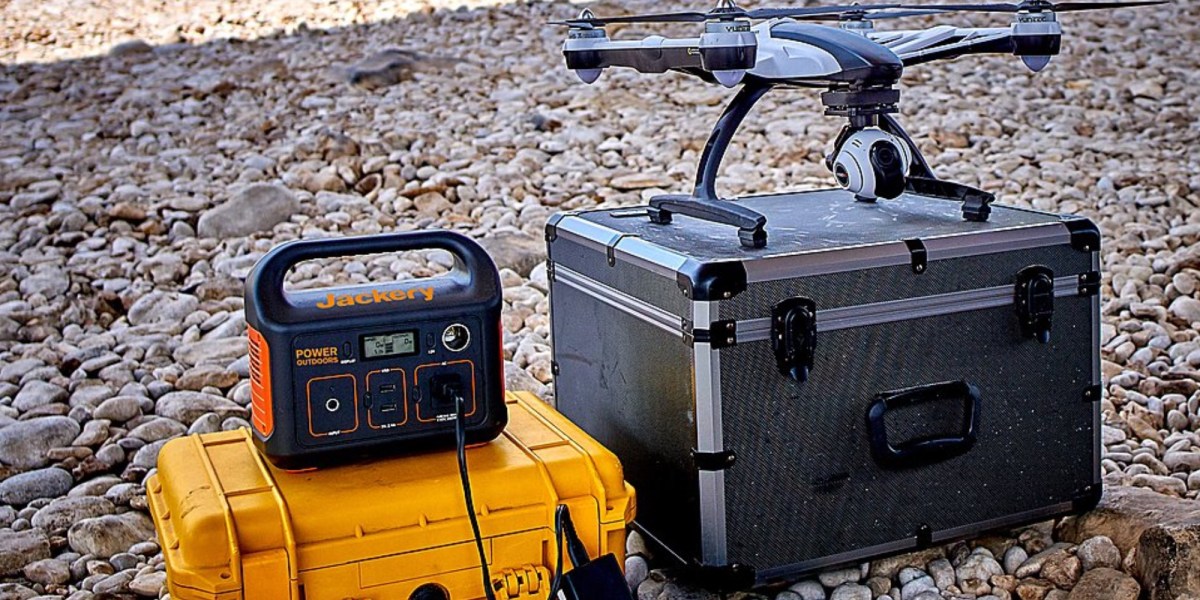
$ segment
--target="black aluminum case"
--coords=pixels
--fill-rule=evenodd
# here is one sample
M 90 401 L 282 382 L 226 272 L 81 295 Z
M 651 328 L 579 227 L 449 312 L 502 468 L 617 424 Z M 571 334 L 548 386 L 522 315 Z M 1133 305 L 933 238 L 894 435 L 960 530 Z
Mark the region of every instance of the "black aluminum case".
M 665 226 L 649 223 L 644 207 L 558 214 L 547 225 L 557 408 L 621 457 L 629 481 L 639 490 L 638 527 L 682 561 L 762 582 L 1083 510 L 1099 499 L 1099 230 L 1088 220 L 996 205 L 988 222 L 963 221 L 958 202 L 906 194 L 894 200 L 863 204 L 841 189 L 745 198 L 739 202 L 767 216 L 768 246 L 758 250 L 740 246 L 734 228 L 681 216 Z M 786 333 L 798 342 L 782 366 L 771 339 Z M 816 310 L 809 336 L 803 330 L 804 306 Z M 811 369 L 788 369 L 808 352 Z
M 465 436 L 468 444 L 487 442 L 500 434 L 508 422 L 503 387 L 503 358 L 500 319 L 502 291 L 497 268 L 485 249 L 468 237 L 449 231 L 429 230 L 364 236 L 291 241 L 275 247 L 258 261 L 246 280 L 245 309 L 250 338 L 252 417 L 255 444 L 274 465 L 287 469 L 302 469 L 404 452 L 455 447 L 454 406 L 431 398 L 435 378 L 442 374 L 459 375 L 465 404 Z M 308 260 L 439 248 L 452 254 L 456 263 L 450 272 L 433 277 L 330 288 L 284 291 L 285 276 L 293 266 Z M 414 354 L 371 358 L 366 351 L 364 336 L 411 332 L 416 336 Z M 322 406 L 314 382 L 345 381 L 336 412 L 354 427 L 325 434 L 337 425 Z M 463 324 L 469 331 L 468 347 L 454 352 L 441 342 L 439 335 L 451 324 Z M 327 349 L 334 359 L 325 364 L 301 364 L 300 350 Z M 379 382 L 392 385 L 392 413 L 382 413 L 381 387 L 371 381 L 383 377 Z M 333 297 L 357 297 L 371 303 L 328 307 L 321 304 Z M 374 295 L 386 296 L 394 292 L 414 295 L 405 301 L 374 302 Z M 413 293 L 417 287 L 429 290 L 429 299 Z

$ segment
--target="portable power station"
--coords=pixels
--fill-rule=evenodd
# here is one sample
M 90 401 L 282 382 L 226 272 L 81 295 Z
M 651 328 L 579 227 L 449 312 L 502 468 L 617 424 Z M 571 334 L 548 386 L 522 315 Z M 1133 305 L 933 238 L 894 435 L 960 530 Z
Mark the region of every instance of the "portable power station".
M 502 295 L 498 271 L 486 251 L 468 237 L 447 231 L 416 232 L 289 242 L 272 249 L 256 265 L 246 281 L 245 307 L 250 350 L 253 431 L 257 446 L 272 463 L 284 469 L 308 468 L 370 454 L 455 446 L 456 408 L 461 401 L 468 444 L 494 439 L 508 422 L 504 397 L 500 315 Z M 440 248 L 456 257 L 450 273 L 428 278 L 298 291 L 285 291 L 285 274 L 301 261 Z

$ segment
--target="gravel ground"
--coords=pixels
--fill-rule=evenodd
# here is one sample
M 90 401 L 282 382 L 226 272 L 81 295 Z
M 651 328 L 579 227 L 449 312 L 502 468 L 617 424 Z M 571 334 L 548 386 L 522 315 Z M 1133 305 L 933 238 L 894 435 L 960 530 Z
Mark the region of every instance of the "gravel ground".
M 260 254 L 283 240 L 441 226 L 482 238 L 504 267 L 509 386 L 550 394 L 542 223 L 553 210 L 634 203 L 656 193 L 686 189 L 709 128 L 730 93 L 682 76 L 610 71 L 594 86 L 582 86 L 560 63 L 561 31 L 541 24 L 577 11 L 563 4 L 522 4 L 445 11 L 416 0 L 301 2 L 7 1 L 0 12 L 0 402 L 0 582 L 0 598 L 158 596 L 165 576 L 141 486 L 163 443 L 179 434 L 245 427 L 249 389 L 240 282 Z M 1195 96 L 1200 92 L 1199 9 L 1179 1 L 1163 9 L 1064 16 L 1064 54 L 1036 77 L 1012 57 L 971 58 L 912 69 L 906 76 L 902 119 L 941 176 L 995 191 L 1005 203 L 1087 215 L 1104 231 L 1104 475 L 1109 485 L 1151 488 L 1193 511 L 1200 488 L 1200 213 L 1200 153 Z M 1136 598 L 1145 565 L 1114 537 L 1065 532 L 1049 524 L 826 574 L 768 594 L 779 600 Z M 842 122 L 821 116 L 814 92 L 770 94 L 759 106 L 727 159 L 719 185 L 727 195 L 833 184 L 820 160 Z M 307 266 L 294 273 L 296 286 L 427 275 L 447 268 L 444 254 L 415 253 Z M 651 568 L 635 535 L 628 571 L 640 599 L 711 597 Z M 663 2 L 602 3 L 598 13 L 665 8 Z

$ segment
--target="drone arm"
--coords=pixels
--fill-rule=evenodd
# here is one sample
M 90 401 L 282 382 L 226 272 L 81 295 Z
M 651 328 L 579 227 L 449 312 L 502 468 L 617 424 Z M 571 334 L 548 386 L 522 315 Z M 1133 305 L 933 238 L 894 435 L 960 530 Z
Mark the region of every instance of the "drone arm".
M 700 42 L 697 38 L 668 39 L 655 36 L 639 41 L 611 41 L 606 38 L 590 40 L 569 40 L 563 49 L 568 68 L 575 70 L 598 69 L 613 67 L 628 67 L 643 73 L 661 73 L 674 69 L 701 68 L 701 58 L 696 49 Z
M 1011 32 L 1007 29 L 991 29 L 989 30 L 967 30 L 968 34 L 958 41 L 950 43 L 920 47 L 908 47 L 905 51 L 897 52 L 906 67 L 941 59 L 953 58 L 969 54 L 1000 53 L 1012 54 L 1016 50 Z

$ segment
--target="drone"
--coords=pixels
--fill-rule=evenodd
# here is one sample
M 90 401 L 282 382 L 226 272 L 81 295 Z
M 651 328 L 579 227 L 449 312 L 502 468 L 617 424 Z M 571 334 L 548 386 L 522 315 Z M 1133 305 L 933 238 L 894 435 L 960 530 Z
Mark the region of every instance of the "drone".
M 715 177 L 730 140 L 749 111 L 771 88 L 822 88 L 821 99 L 825 115 L 847 118 L 825 162 L 839 185 L 864 202 L 895 198 L 907 191 L 961 201 L 964 220 L 987 221 L 994 194 L 937 178 L 913 141 L 896 120 L 900 96 L 897 85 L 906 67 L 973 54 L 1000 53 L 1016 55 L 1034 72 L 1041 71 L 1060 50 L 1062 32 L 1057 13 L 1163 4 L 1166 0 L 1138 0 L 1115 2 L 1024 0 L 1018 3 L 955 4 L 881 4 L 743 9 L 731 0 L 723 0 L 709 12 L 681 12 L 599 18 L 586 8 L 577 18 L 552 23 L 570 28 L 562 49 L 567 67 L 586 83 L 594 83 L 607 67 L 629 67 L 643 73 L 679 72 L 730 88 L 742 85 L 719 119 L 702 153 L 692 194 L 653 196 L 647 209 L 652 222 L 669 224 L 673 212 L 738 227 L 742 245 L 753 249 L 766 246 L 765 217 L 750 208 L 716 196 Z M 1007 27 L 966 28 L 943 25 L 911 30 L 876 30 L 875 21 L 942 14 L 953 12 L 1011 13 L 1014 19 Z M 652 36 L 639 40 L 610 40 L 604 27 L 635 23 L 698 23 L 704 26 L 700 37 L 672 38 Z

